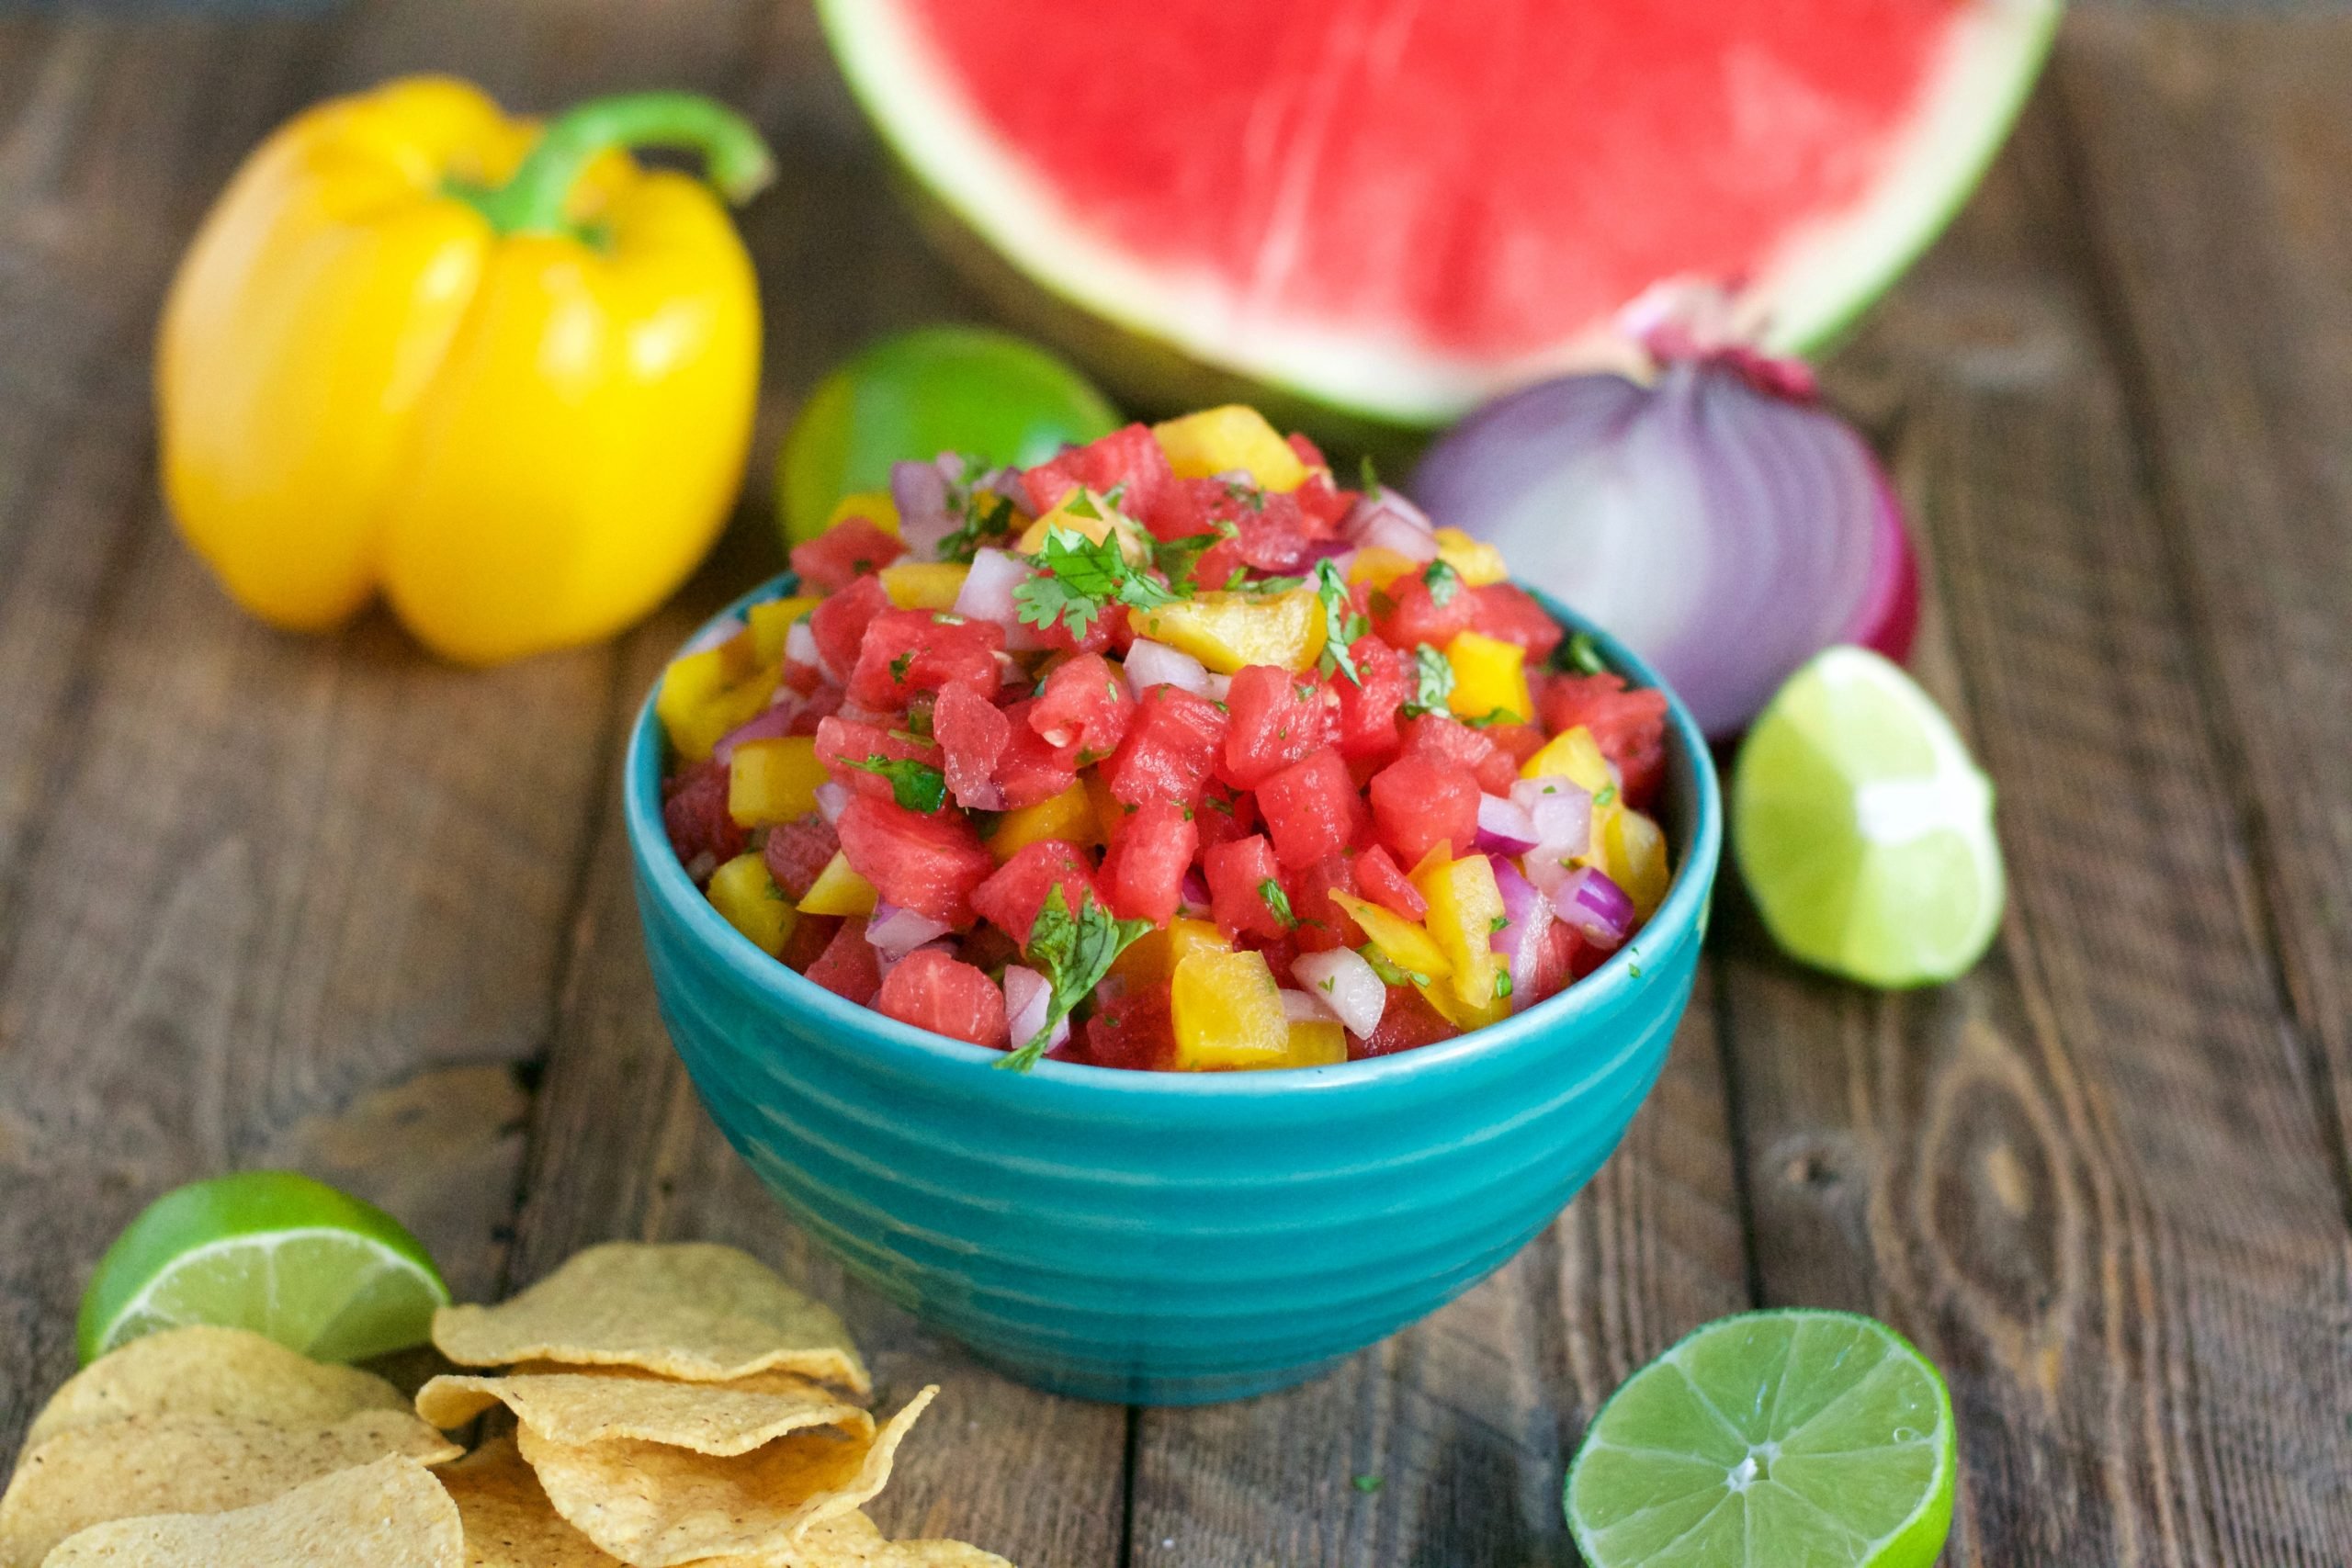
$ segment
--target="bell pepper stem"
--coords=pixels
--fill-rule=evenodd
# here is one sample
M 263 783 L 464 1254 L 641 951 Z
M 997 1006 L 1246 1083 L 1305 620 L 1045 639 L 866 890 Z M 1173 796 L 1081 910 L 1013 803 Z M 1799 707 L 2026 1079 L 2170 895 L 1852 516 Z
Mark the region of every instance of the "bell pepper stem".
M 689 150 L 704 156 L 707 179 L 730 202 L 741 205 L 770 182 L 775 173 L 774 158 L 756 130 L 741 115 L 710 98 L 689 93 L 660 91 L 606 96 L 580 104 L 555 118 L 504 186 L 464 193 L 501 233 L 560 233 L 571 229 L 565 211 L 574 187 L 590 163 L 613 149 L 654 146 Z

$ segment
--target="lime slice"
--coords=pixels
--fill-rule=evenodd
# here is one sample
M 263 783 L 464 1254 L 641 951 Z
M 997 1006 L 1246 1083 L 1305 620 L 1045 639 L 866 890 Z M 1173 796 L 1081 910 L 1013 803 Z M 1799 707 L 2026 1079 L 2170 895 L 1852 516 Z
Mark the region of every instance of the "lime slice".
M 2005 896 L 2005 875 L 1992 822 L 1993 788 L 1939 706 L 1898 667 L 1868 649 L 1840 645 L 1822 652 L 1790 678 L 1758 718 L 1739 753 L 1733 788 L 1732 839 L 1738 865 L 1774 939 L 1795 958 L 1855 980 L 1890 988 L 1941 982 L 1965 972 L 1982 955 L 1998 929 Z
M 1784 1309 L 1736 1315 L 1702 1326 L 1637 1373 L 1603 1406 L 1588 1431 L 1567 1479 L 1566 1516 L 1589 1568 L 1926 1568 L 1941 1550 L 1951 1520 L 1956 1458 L 1950 1395 L 1937 1371 L 1895 1332 L 1870 1318 L 1831 1312 Z
M 195 1324 L 254 1330 L 297 1352 L 325 1361 L 354 1361 L 426 1340 L 434 1311 L 449 1301 L 447 1289 L 423 1246 L 390 1215 L 365 1202 L 295 1172 L 263 1171 L 234 1174 L 182 1187 L 159 1198 L 134 1220 L 103 1257 L 80 1305 L 76 1343 L 84 1364 L 144 1334 Z

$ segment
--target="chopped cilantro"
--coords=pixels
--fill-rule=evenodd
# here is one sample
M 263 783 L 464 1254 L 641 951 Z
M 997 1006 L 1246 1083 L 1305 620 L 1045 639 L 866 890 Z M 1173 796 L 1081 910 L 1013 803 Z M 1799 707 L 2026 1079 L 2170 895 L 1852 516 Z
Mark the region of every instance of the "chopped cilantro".
M 1396 964 L 1373 942 L 1367 941 L 1355 951 L 1363 957 L 1385 985 L 1393 986 L 1409 984 L 1425 987 L 1432 983 L 1432 977 L 1427 975 L 1403 969 Z
M 1245 506 L 1253 513 L 1262 512 L 1266 503 L 1265 491 L 1248 480 L 1230 479 L 1224 481 L 1223 487 L 1226 497 L 1237 504 Z
M 1203 802 L 1207 807 L 1229 818 L 1234 816 L 1234 806 L 1229 799 L 1216 794 L 1205 795 Z
M 1217 545 L 1234 536 L 1238 530 L 1228 521 L 1212 530 L 1155 544 L 1153 549 L 1155 566 L 1180 592 L 1190 594 L 1198 585 L 1193 581 L 1200 558 Z
M 1021 622 L 1044 629 L 1062 622 L 1075 637 L 1084 638 L 1092 623 L 1115 603 L 1144 610 L 1174 602 L 1180 596 L 1159 581 L 1139 571 L 1126 561 L 1116 533 L 1094 542 L 1074 529 L 1052 528 L 1035 563 L 1040 570 L 1013 590 Z M 1077 504 L 1065 502 L 1065 509 L 1077 514 Z
M 1250 569 L 1245 566 L 1235 568 L 1222 586 L 1224 591 L 1270 596 L 1289 592 L 1305 585 L 1305 578 L 1294 576 L 1268 576 L 1252 579 L 1249 576 Z
M 1055 1027 L 1099 986 L 1121 951 L 1154 928 L 1149 920 L 1117 920 L 1089 895 L 1081 895 L 1080 908 L 1073 915 L 1061 884 L 1055 884 L 1035 919 L 1023 955 L 1046 979 L 1051 988 L 1046 1020 L 1036 1034 L 994 1064 L 1009 1071 L 1027 1072 L 1048 1048 Z
M 1473 717 L 1462 717 L 1461 722 L 1472 728 L 1483 728 L 1522 722 L 1521 716 L 1510 709 L 1498 706 L 1484 716 Z
M 1416 694 L 1403 706 L 1408 717 L 1428 713 L 1445 711 L 1454 684 L 1454 675 L 1451 664 L 1440 651 L 1427 643 L 1417 645 L 1414 665 L 1416 677 Z
M 941 768 L 912 759 L 893 758 L 873 752 L 862 761 L 843 759 L 846 765 L 883 777 L 891 784 L 894 799 L 900 807 L 927 814 L 941 811 L 946 801 L 946 783 Z
M 1011 499 L 980 486 L 989 470 L 978 458 L 964 457 L 961 474 L 948 486 L 947 509 L 950 516 L 959 519 L 959 526 L 942 539 L 935 550 L 938 560 L 967 563 L 982 546 L 1012 535 L 1017 510 Z
M 1463 586 L 1459 574 L 1450 563 L 1441 558 L 1431 561 L 1422 573 L 1422 580 L 1428 590 L 1432 605 L 1441 608 L 1450 604 Z
M 910 669 L 915 651 L 910 648 L 888 662 L 894 682 L 904 682 Z
M 1269 877 L 1261 880 L 1258 889 L 1260 897 L 1269 909 L 1286 929 L 1295 928 L 1299 922 L 1293 910 L 1285 892 L 1275 879 Z
M 1351 1479 L 1351 1484 L 1359 1493 L 1368 1495 L 1377 1493 L 1383 1486 L 1383 1478 L 1376 1474 L 1358 1474 Z
M 1319 988 L 1329 994 L 1335 993 L 1336 976 L 1325 977 L 1319 984 Z
M 1359 469 L 1359 487 L 1365 494 L 1374 494 L 1383 488 L 1372 456 L 1368 453 L 1361 457 Z
M 1509 998 L 1512 994 L 1512 981 L 1508 970 L 1498 968 L 1496 974 L 1494 992 L 1495 998 L 1498 1000 Z
M 1569 637 L 1562 647 L 1561 653 L 1568 667 L 1587 675 L 1604 673 L 1608 669 L 1589 634 L 1578 632 Z
M 1506 914 L 1499 914 L 1490 919 L 1489 926 L 1490 933 L 1498 933 L 1504 930 L 1510 923 L 1510 917 Z
M 1618 792 L 1617 787 L 1612 784 L 1602 787 L 1594 796 L 1594 806 L 1604 807 L 1611 804 L 1617 799 Z
M 1349 590 L 1335 563 L 1327 558 L 1317 563 L 1315 573 L 1317 597 L 1322 605 L 1325 618 L 1326 642 L 1323 658 L 1333 668 L 1361 688 L 1363 680 L 1349 650 L 1351 622 L 1361 618 L 1353 615 L 1353 602 Z
M 1642 966 L 1637 963 L 1628 963 L 1628 973 L 1632 977 L 1638 978 L 1642 976 L 1643 973 Z

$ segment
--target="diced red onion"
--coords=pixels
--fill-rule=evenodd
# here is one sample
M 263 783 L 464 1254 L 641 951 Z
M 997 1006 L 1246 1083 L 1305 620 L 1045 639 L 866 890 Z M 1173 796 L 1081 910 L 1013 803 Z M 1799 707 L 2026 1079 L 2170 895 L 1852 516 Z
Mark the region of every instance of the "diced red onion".
M 946 934 L 952 929 L 949 924 L 910 909 L 879 902 L 866 925 L 865 937 L 882 957 L 896 964 L 910 952 Z
M 825 664 L 808 617 L 802 616 L 793 622 L 787 630 L 785 646 L 785 660 L 787 664 L 796 664 L 816 669 L 839 682 L 842 673 L 831 670 Z
M 1221 703 L 1228 701 L 1232 679 L 1230 675 L 1210 671 L 1207 678 L 1207 684 L 1204 694 L 1213 700 Z
M 1387 989 L 1369 963 L 1356 953 L 1340 947 L 1328 952 L 1300 954 L 1292 964 L 1292 976 L 1305 984 L 1312 996 L 1351 1033 L 1368 1039 L 1379 1026 L 1387 1000 Z
M 1578 868 L 1565 881 L 1554 901 L 1558 916 L 1600 948 L 1610 951 L 1623 944 L 1630 933 L 1637 913 L 1632 898 L 1609 877 L 1594 867 Z
M 1130 689 L 1139 698 L 1146 690 L 1158 685 L 1172 685 L 1197 695 L 1208 695 L 1211 674 L 1198 660 L 1180 650 L 1154 641 L 1138 638 L 1126 652 L 1124 668 Z
M 1503 903 L 1506 923 L 1490 936 L 1491 949 L 1506 957 L 1512 985 L 1510 1010 L 1521 1011 L 1535 1000 L 1535 983 L 1546 933 L 1555 916 L 1552 904 L 1510 861 L 1490 854 L 1488 858 Z
M 1516 856 L 1534 848 L 1541 838 L 1528 811 L 1510 798 L 1482 795 L 1477 811 L 1476 850 Z
M 899 535 L 915 560 L 935 560 L 939 545 L 957 525 L 948 508 L 950 479 L 960 473 L 960 460 L 951 456 L 933 462 L 905 460 L 892 464 L 889 490 L 899 515 Z
M 1870 449 L 1855 431 L 1808 394 L 1805 377 L 1783 375 L 1759 355 L 1672 343 L 1654 335 L 1666 362 L 1653 385 L 1603 373 L 1566 377 L 1527 387 L 1486 405 L 1433 444 L 1410 485 L 1430 517 L 1498 545 L 1527 579 L 1610 629 L 1657 667 L 1713 738 L 1737 734 L 1797 666 L 1831 643 L 1860 642 L 1896 656 L 1906 650 L 1917 598 L 1899 509 Z
M 831 779 L 816 787 L 814 794 L 818 810 L 823 820 L 829 825 L 836 824 L 853 797 L 852 793 L 847 787 Z
M 1204 918 L 1212 907 L 1212 893 L 1202 873 L 1197 870 L 1187 870 L 1182 881 L 1180 890 L 1180 913 L 1189 918 Z
M 1014 591 L 1030 574 L 1031 568 L 1020 558 L 1002 550 L 983 547 L 976 551 L 971 567 L 954 604 L 955 613 L 995 624 L 1005 630 L 1005 648 L 1011 651 L 1033 651 L 1044 646 L 1037 637 L 1036 629 L 1020 621 Z
M 1009 1036 L 1014 1050 L 1027 1043 L 1043 1028 L 1050 1009 L 1051 987 L 1041 974 L 1025 966 L 1011 965 L 1005 970 L 1002 983 L 1008 1016 Z M 1069 1023 L 1067 1016 L 1057 1021 L 1047 1049 L 1059 1047 L 1069 1037 Z
M 1580 854 L 1589 847 L 1591 815 L 1591 793 L 1566 777 L 1548 775 L 1514 782 L 1510 797 L 1530 816 L 1538 845 L 1565 845 L 1565 853 Z
M 1385 487 L 1379 487 L 1361 496 L 1340 525 L 1341 537 L 1355 549 L 1379 547 L 1393 550 L 1419 563 L 1436 558 L 1437 547 L 1430 518 L 1408 498 Z
M 1292 1022 L 1329 1022 L 1336 1020 L 1336 1014 L 1316 997 L 1304 990 L 1283 988 L 1280 993 L 1286 1017 Z
M 803 705 L 797 694 L 786 688 L 779 688 L 776 697 L 768 707 L 720 739 L 713 748 L 713 758 L 721 762 L 729 762 L 737 747 L 748 741 L 777 738 L 789 734 Z

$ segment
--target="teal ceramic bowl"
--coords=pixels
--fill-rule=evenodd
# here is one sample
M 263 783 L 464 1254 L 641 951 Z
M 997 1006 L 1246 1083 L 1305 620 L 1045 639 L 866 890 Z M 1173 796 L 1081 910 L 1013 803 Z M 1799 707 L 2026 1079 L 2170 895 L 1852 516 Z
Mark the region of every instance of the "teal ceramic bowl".
M 1398 1055 L 1320 1068 L 1213 1075 L 1129 1072 L 1046 1061 L 1025 1077 L 994 1069 L 999 1054 L 909 1027 L 809 984 L 733 931 L 689 881 L 665 840 L 658 789 L 666 746 L 649 701 L 635 726 L 626 761 L 626 823 L 644 934 L 664 1021 L 710 1115 L 798 1223 L 874 1288 L 1019 1380 L 1084 1398 L 1182 1404 L 1239 1398 L 1295 1383 L 1423 1316 L 1496 1269 L 1550 1223 L 1611 1154 L 1658 1074 L 1692 988 L 1722 835 L 1719 790 L 1701 733 L 1677 700 L 1662 811 L 1678 867 L 1667 901 L 1633 945 L 1566 992 L 1484 1031 Z M 1609 661 L 1639 685 L 1658 683 L 1625 649 L 1546 602 L 1564 625 L 1589 631 Z M 726 612 L 786 591 L 780 578 Z

